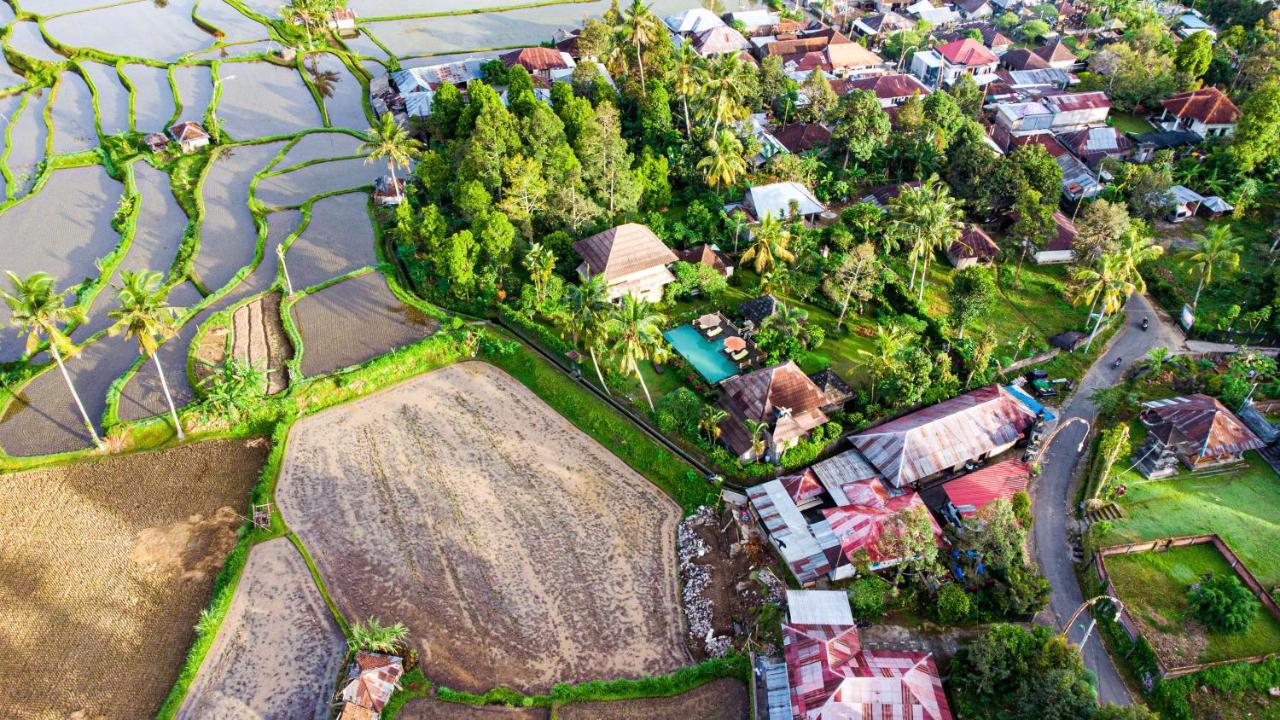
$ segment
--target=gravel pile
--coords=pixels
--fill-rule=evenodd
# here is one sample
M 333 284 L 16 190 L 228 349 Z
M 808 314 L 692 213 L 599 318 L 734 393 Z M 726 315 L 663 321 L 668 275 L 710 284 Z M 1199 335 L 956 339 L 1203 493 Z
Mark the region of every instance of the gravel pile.
M 703 506 L 679 524 L 677 533 L 679 565 L 682 579 L 682 599 L 691 637 L 702 644 L 710 657 L 722 657 L 731 648 L 732 638 L 728 636 L 716 636 L 712 627 L 713 609 L 711 600 L 703 595 L 711 580 L 710 567 L 695 561 L 707 554 L 710 549 L 695 531 L 695 527 L 709 525 L 714 527 L 717 522 L 717 515 L 711 507 Z

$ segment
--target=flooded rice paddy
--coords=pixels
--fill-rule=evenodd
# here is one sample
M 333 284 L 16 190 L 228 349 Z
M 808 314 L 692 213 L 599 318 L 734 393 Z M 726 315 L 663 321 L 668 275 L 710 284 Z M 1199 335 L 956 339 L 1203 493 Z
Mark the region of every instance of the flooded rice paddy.
M 98 144 L 97 132 L 94 120 L 92 94 L 84 79 L 77 72 L 67 71 L 62 73 L 58 82 L 51 112 L 51 117 L 54 130 L 54 154 L 69 153 L 92 148 Z
M 129 131 L 129 92 L 121 80 L 115 67 L 93 62 L 84 62 L 81 66 L 91 82 L 96 93 L 96 101 L 103 134 L 107 136 Z
M 363 193 L 352 193 L 322 199 L 314 203 L 309 224 L 303 232 L 289 247 L 286 256 L 290 277 L 296 289 L 311 287 L 333 277 L 376 264 L 375 240 L 367 213 L 368 196 Z
M 327 373 L 359 363 L 432 334 L 438 327 L 438 321 L 402 304 L 389 290 L 383 277 L 374 271 L 361 276 L 345 280 L 303 298 L 291 308 L 292 318 L 302 335 L 304 348 L 301 363 L 302 373 L 308 377 Z
M 66 365 L 95 422 L 103 419 L 107 389 L 139 358 L 131 340 L 98 337 L 108 324 L 121 271 L 146 269 L 164 273 L 171 304 L 183 310 L 178 334 L 158 350 L 175 400 L 181 406 L 199 398 L 185 373 L 199 328 L 213 316 L 282 283 L 275 249 L 288 240 L 291 278 L 298 289 L 318 286 L 340 275 L 377 263 L 365 188 L 386 171 L 383 163 L 367 163 L 360 157 L 361 133 L 374 122 L 365 112 L 365 89 L 355 65 L 374 77 L 384 74 L 391 57 L 363 34 L 334 47 L 319 46 L 302 64 L 278 62 L 279 35 L 254 18 L 278 19 L 281 0 L 243 0 L 244 13 L 227 0 L 114 1 L 110 0 L 24 0 L 17 4 L 43 21 L 17 20 L 10 2 L 0 2 L 0 23 L 10 27 L 4 43 L 10 50 L 63 66 L 55 89 L 28 82 L 0 56 L 0 157 L 5 181 L 0 216 L 0 271 L 51 273 L 64 291 L 90 280 L 98 292 L 82 299 L 89 319 L 72 333 L 82 351 Z M 372 272 L 334 284 L 297 302 L 291 314 L 307 341 L 302 371 L 312 376 L 356 363 L 434 332 L 437 323 L 407 309 L 390 291 L 381 275 Z M 364 26 L 406 60 L 467 54 L 516 42 L 542 43 L 554 30 L 606 9 L 605 0 L 459 16 L 375 21 Z M 124 188 L 99 165 L 51 169 L 35 189 L 42 165 L 54 158 L 94 148 L 107 136 L 164 131 L 177 119 L 205 122 L 213 111 L 232 141 L 214 153 L 202 175 L 171 176 L 171 156 L 127 159 L 139 196 L 134 235 L 126 248 L 110 223 Z M 0 449 L 12 454 L 36 454 L 84 448 L 89 440 L 59 373 L 46 371 L 23 387 L 21 400 L 0 408 Z M 117 415 L 128 422 L 167 411 L 153 363 L 147 362 L 123 385 Z M 364 20 L 409 13 L 436 14 L 502 5 L 488 0 L 351 0 Z M 179 200 L 199 200 L 198 251 L 186 258 L 181 249 L 190 222 Z M 17 360 L 23 352 L 16 330 L 0 329 L 0 363 Z M 202 177 L 196 198 L 176 198 L 172 185 L 191 191 Z M 310 224 L 303 228 L 300 207 L 314 199 Z M 682 0 L 658 0 L 656 11 L 688 4 Z M 259 208 L 250 208 L 250 187 L 256 176 Z M 115 262 L 104 269 L 98 263 L 110 254 Z M 0 323 L 7 323 L 8 310 L 0 306 Z M 270 137 L 269 145 L 245 142 Z
M 369 163 L 359 158 L 315 163 L 295 170 L 264 177 L 257 187 L 256 197 L 267 206 L 281 208 L 298 206 L 315 195 L 369 185 L 380 175 L 385 173 L 385 165 L 381 162 Z
M 292 134 L 311 128 L 324 126 L 319 111 L 310 92 L 295 68 L 275 65 L 264 62 L 238 62 L 221 65 L 219 73 L 222 84 L 218 113 L 228 135 L 239 140 Z
M 203 185 L 204 215 L 201 230 L 200 248 L 195 261 L 195 272 L 208 290 L 213 291 L 225 285 L 239 269 L 252 263 L 257 246 L 258 232 L 248 205 L 250 180 L 281 150 L 282 142 L 259 145 L 218 149 Z

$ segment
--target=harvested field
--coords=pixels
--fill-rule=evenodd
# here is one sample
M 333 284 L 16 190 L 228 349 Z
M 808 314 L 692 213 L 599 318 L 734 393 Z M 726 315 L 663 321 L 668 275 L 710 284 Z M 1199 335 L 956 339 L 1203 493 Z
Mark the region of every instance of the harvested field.
M 557 717 L 561 720 L 688 720 L 694 718 L 701 720 L 746 720 L 749 716 L 749 700 L 746 686 L 740 681 L 729 678 L 722 678 L 703 685 L 683 695 L 667 698 L 655 698 L 609 702 L 574 703 L 557 709 Z
M 269 292 L 259 298 L 236 309 L 232 318 L 232 356 L 240 361 L 268 371 L 267 394 L 274 394 L 287 388 L 288 381 L 285 363 L 293 355 L 280 318 L 280 295 L 275 292 Z
M 269 447 L 264 441 L 202 442 L 162 451 L 128 455 L 6 476 L 0 484 L 0 601 L 6 622 L 0 624 L 0 678 L 0 717 L 39 720 L 65 718 L 81 712 L 85 718 L 129 719 L 154 715 L 173 684 L 185 656 L 199 612 L 208 603 L 214 577 L 234 543 L 251 488 L 257 481 Z
M 343 615 L 405 622 L 429 679 L 452 688 L 478 692 L 500 684 L 529 692 L 546 692 L 554 683 L 667 674 L 690 660 L 683 643 L 675 574 L 675 528 L 681 509 L 668 497 L 501 370 L 481 362 L 466 362 L 423 375 L 376 395 L 300 420 L 292 430 L 276 495 L 284 519 L 306 544 Z
M 302 372 L 307 377 L 327 373 L 362 362 L 433 334 L 439 327 L 439 322 L 400 302 L 389 290 L 383 277 L 378 272 L 371 272 L 354 278 L 350 278 L 302 298 L 290 310 L 303 339 Z
M 278 538 L 252 547 L 221 628 L 177 715 L 178 720 L 280 718 L 326 720 L 337 676 L 346 652 L 345 641 L 316 586 L 301 555 L 287 538 Z
M 398 720 L 547 720 L 550 711 L 542 708 L 518 708 L 471 706 L 441 701 L 433 698 L 422 697 L 411 700 L 404 705 L 397 716 Z
M 361 192 L 329 197 L 315 202 L 312 208 L 310 222 L 300 236 L 294 240 L 287 251 L 286 262 L 294 288 L 298 290 L 314 286 L 334 277 L 348 273 L 363 267 L 376 265 L 375 239 L 367 208 L 369 196 Z

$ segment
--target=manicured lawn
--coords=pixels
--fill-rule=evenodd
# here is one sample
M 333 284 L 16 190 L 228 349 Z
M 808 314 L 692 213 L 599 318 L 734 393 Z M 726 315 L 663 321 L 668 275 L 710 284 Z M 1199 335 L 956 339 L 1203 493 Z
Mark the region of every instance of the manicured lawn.
M 1112 126 L 1121 132 L 1139 134 L 1143 134 L 1153 131 L 1154 127 L 1145 118 L 1133 113 L 1115 112 L 1111 112 L 1109 116 L 1109 121 Z
M 1196 622 L 1186 598 L 1187 588 L 1206 574 L 1229 575 L 1234 574 L 1226 560 L 1212 545 L 1206 544 L 1172 549 L 1159 553 L 1152 552 L 1108 557 L 1105 562 L 1120 599 L 1144 627 L 1144 634 L 1166 664 L 1174 666 L 1252 656 L 1280 650 L 1280 624 L 1260 605 L 1251 628 L 1245 633 L 1232 635 L 1210 632 Z
M 1226 476 L 1203 478 L 1185 472 L 1163 481 L 1146 482 L 1134 472 L 1125 473 L 1117 482 L 1128 483 L 1128 492 L 1119 502 L 1128 517 L 1113 522 L 1111 531 L 1101 540 L 1103 545 L 1173 536 L 1216 533 L 1237 553 L 1260 581 L 1267 587 L 1280 582 L 1280 479 L 1261 457 L 1251 452 L 1246 455 L 1247 467 L 1238 473 Z

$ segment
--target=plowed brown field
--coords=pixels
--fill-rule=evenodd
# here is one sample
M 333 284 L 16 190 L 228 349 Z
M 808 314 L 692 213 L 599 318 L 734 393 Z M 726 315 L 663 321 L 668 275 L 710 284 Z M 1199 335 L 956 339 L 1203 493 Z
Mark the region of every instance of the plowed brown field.
M 276 496 L 283 517 L 306 545 L 344 617 L 405 622 L 429 679 L 455 689 L 482 691 L 500 684 L 531 692 L 546 692 L 553 683 L 662 674 L 687 663 L 674 570 L 674 529 L 681 511 L 669 498 L 504 372 L 484 363 L 470 362 L 431 372 L 373 396 L 300 420 L 291 431 Z

